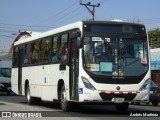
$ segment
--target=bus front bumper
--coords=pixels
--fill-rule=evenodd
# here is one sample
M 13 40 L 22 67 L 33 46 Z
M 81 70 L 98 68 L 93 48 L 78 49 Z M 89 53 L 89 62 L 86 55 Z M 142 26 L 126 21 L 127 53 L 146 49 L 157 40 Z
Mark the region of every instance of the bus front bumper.
M 94 90 L 96 91 L 89 90 L 85 90 L 85 87 L 83 91 L 83 93 L 82 91 L 79 95 L 79 102 L 111 102 L 115 103 L 120 102 L 132 102 L 136 101 L 147 102 L 149 101 L 149 95 L 148 90 L 142 91 L 127 92 L 121 91 L 116 92 L 112 91 L 102 91 Z

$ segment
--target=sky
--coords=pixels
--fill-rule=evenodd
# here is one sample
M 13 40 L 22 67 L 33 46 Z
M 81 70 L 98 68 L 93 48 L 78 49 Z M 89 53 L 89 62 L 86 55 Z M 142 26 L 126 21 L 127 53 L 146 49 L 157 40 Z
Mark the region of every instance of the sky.
M 43 32 L 49 30 L 71 23 L 81 20 L 88 20 L 93 19 L 91 15 L 85 7 L 79 4 L 79 0 L 0 0 L 0 52 L 5 49 L 9 49 L 9 48 L 19 31 L 28 31 Z M 91 2 L 91 4 L 95 4 L 100 3 L 100 7 L 96 7 L 95 14 L 95 20 L 110 20 L 117 19 L 122 20 L 128 22 L 135 22 L 145 24 L 148 31 L 156 28 L 160 28 L 160 13 L 159 15 L 160 7 L 160 0 L 82 0 L 83 3 Z

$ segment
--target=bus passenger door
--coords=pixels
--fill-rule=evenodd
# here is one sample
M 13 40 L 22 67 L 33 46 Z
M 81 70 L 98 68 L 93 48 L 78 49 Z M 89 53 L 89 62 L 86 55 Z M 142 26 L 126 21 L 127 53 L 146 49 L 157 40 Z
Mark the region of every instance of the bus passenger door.
M 70 65 L 70 83 L 69 81 L 70 85 L 70 92 L 71 100 L 78 100 L 78 80 L 79 68 L 78 53 L 77 42 L 77 38 L 72 38 L 70 41 L 70 63 L 69 61 Z
M 22 72 L 23 60 L 24 50 L 22 49 L 21 48 L 18 52 L 18 94 L 22 94 Z

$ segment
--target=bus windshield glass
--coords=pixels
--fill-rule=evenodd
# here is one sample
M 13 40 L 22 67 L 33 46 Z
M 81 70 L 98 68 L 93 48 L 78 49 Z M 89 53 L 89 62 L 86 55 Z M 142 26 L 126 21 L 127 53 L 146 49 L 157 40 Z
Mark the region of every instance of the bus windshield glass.
M 11 77 L 11 68 L 0 68 L 0 77 Z
M 147 39 L 143 38 L 135 38 L 111 37 L 113 38 L 105 37 L 95 37 L 91 36 L 89 37 L 84 37 L 83 42 L 83 48 L 84 68 L 89 72 L 96 75 L 104 76 L 139 76 L 147 72 L 148 70 L 148 64 L 149 64 L 148 60 Z

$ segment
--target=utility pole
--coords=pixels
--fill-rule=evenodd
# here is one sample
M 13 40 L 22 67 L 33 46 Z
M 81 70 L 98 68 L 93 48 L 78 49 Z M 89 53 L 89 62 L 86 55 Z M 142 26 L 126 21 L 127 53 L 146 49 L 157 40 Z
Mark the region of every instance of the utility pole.
M 95 16 L 95 7 L 99 7 L 100 5 L 100 3 L 96 4 L 98 5 L 93 5 L 89 2 L 85 4 L 81 2 L 83 1 L 81 0 L 80 1 L 80 5 L 84 5 L 87 9 L 92 15 L 92 19 L 94 22 Z M 91 6 L 92 8 L 92 10 L 88 7 Z

